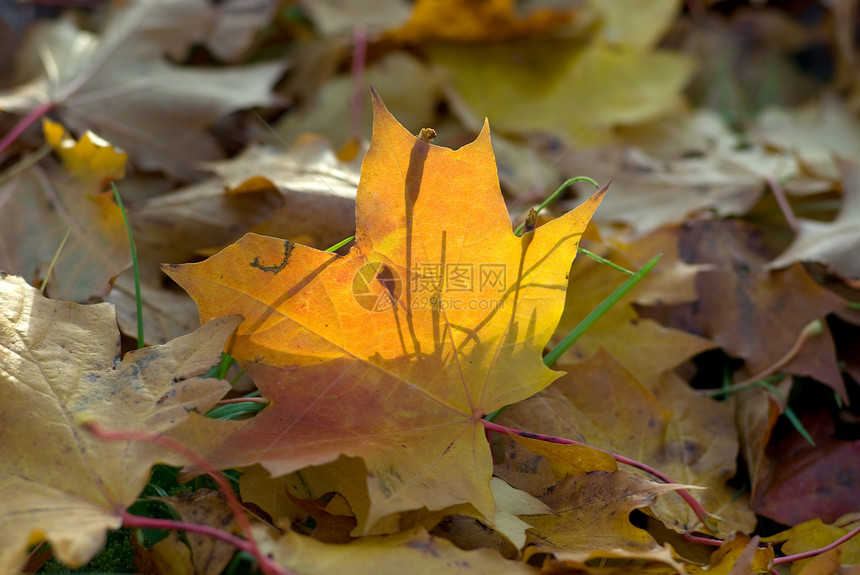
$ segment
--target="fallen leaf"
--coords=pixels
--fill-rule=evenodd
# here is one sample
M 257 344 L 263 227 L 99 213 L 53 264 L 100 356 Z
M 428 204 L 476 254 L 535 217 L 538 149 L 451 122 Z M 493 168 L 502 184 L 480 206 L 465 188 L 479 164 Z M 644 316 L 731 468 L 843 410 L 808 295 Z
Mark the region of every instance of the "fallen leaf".
M 145 283 L 141 283 L 141 296 L 143 313 L 144 341 L 147 345 L 162 345 L 178 337 L 189 333 L 199 326 L 199 315 L 193 303 L 182 294 Z M 125 335 L 136 339 L 138 335 L 138 324 L 141 319 L 137 316 L 136 295 L 133 273 L 124 273 L 115 280 L 111 290 L 103 300 L 116 306 L 117 321 L 121 332 Z
M 838 519 L 829 525 L 818 518 L 807 521 L 774 535 L 761 539 L 770 543 L 783 543 L 781 548 L 782 554 L 791 555 L 802 553 L 827 546 L 844 536 L 857 525 L 858 518 L 856 513 Z M 837 567 L 841 564 L 848 565 L 860 564 L 860 541 L 855 537 L 845 542 L 837 548 L 838 554 L 835 563 Z M 811 575 L 825 572 L 824 570 L 815 571 L 808 568 L 815 559 L 810 558 L 798 560 L 792 564 L 792 574 L 802 574 Z M 828 575 L 837 571 L 826 571 Z
M 805 169 L 817 177 L 831 181 L 837 181 L 840 176 L 840 170 L 837 164 L 837 157 L 856 158 L 860 155 L 860 123 L 855 114 L 838 99 L 826 96 L 805 106 L 791 110 L 773 107 L 762 112 L 749 132 L 751 138 L 761 144 L 775 149 L 788 151 L 796 155 Z
M 222 61 L 234 62 L 241 59 L 255 43 L 256 37 L 261 29 L 270 22 L 278 6 L 278 0 L 227 0 L 216 5 L 216 11 L 212 28 L 206 43 L 207 47 Z
M 277 540 L 271 539 L 267 532 L 255 531 L 263 551 L 271 554 L 279 564 L 303 575 L 340 575 L 347 572 L 353 575 L 401 575 L 405 572 L 432 573 L 442 573 L 454 575 L 537 575 L 540 570 L 520 562 L 505 560 L 493 549 L 462 550 L 446 539 L 431 536 L 422 527 L 410 530 L 387 536 L 369 537 L 347 544 L 326 544 L 293 532 L 287 532 Z
M 566 350 L 557 363 L 562 364 L 578 363 L 594 357 L 601 350 L 607 351 L 644 383 L 649 383 L 660 375 L 696 355 L 715 346 L 713 342 L 693 334 L 661 325 L 653 319 L 640 317 L 634 305 L 641 293 L 636 289 L 611 308 L 570 347 Z M 583 258 L 571 269 L 570 282 L 564 312 L 551 342 L 556 345 L 585 318 L 628 277 L 603 263 Z M 658 299 L 679 301 L 696 299 L 693 292 L 695 268 L 681 266 L 671 261 L 671 254 L 667 253 L 666 271 L 661 270 L 661 263 L 655 269 L 655 277 L 644 282 L 646 291 L 641 294 L 644 300 L 651 303 Z M 612 250 L 602 255 L 612 261 L 636 269 L 666 248 L 677 252 L 677 242 L 671 233 L 661 240 L 653 238 L 627 250 Z M 630 256 L 635 258 L 636 262 L 630 262 Z
M 351 74 L 341 74 L 330 78 L 313 94 L 312 105 L 301 113 L 286 116 L 272 127 L 280 139 L 271 145 L 281 145 L 285 142 L 292 143 L 305 133 L 312 133 L 325 137 L 334 148 L 339 148 L 357 137 L 369 135 L 371 131 L 372 104 L 363 98 L 360 110 L 356 110 L 353 103 L 355 91 L 354 80 Z M 399 52 L 395 52 L 382 57 L 379 61 L 369 62 L 364 74 L 364 84 L 373 86 L 378 92 L 386 95 L 387 104 L 402 124 L 417 132 L 421 128 L 432 124 L 436 117 L 436 109 L 442 94 L 443 85 L 441 72 L 414 56 Z M 269 133 L 260 136 L 271 140 Z
M 7 112 L 27 113 L 42 104 L 50 104 L 66 125 L 77 131 L 94 130 L 129 153 L 136 165 L 146 170 L 162 170 L 176 177 L 189 178 L 199 174 L 195 162 L 220 158 L 221 152 L 209 130 L 217 120 L 233 110 L 272 103 L 269 91 L 285 66 L 281 62 L 229 68 L 197 68 L 170 64 L 164 57 L 165 51 L 175 58 L 182 58 L 193 42 L 200 40 L 213 15 L 211 6 L 202 1 L 157 0 L 152 2 L 130 4 L 112 12 L 101 36 L 79 28 L 68 18 L 41 23 L 31 29 L 25 46 L 19 51 L 16 66 L 20 80 L 17 87 L 0 93 L 0 108 Z M 47 68 L 39 61 L 40 57 L 51 63 Z
M 160 269 L 161 263 L 187 261 L 207 252 L 211 253 L 236 240 L 254 226 L 259 224 L 284 204 L 278 193 L 273 190 L 242 194 L 228 194 L 226 184 L 219 178 L 212 178 L 145 201 L 135 206 L 129 206 L 129 219 L 138 252 L 142 282 L 161 287 L 163 276 Z
M 538 35 L 547 33 L 571 20 L 573 14 L 569 11 L 546 9 L 535 9 L 527 14 L 518 14 L 514 0 L 494 0 L 464 3 L 454 0 L 416 0 L 410 19 L 401 28 L 387 33 L 385 38 L 396 42 L 409 43 L 422 43 L 430 41 L 446 40 L 460 42 L 489 41 L 507 40 L 526 35 Z
M 118 365 L 120 344 L 114 313 L 108 304 L 85 306 L 46 299 L 20 278 L 3 274 L 0 278 L 0 381 L 4 397 L 3 424 L 0 428 L 0 494 L 4 502 L 0 516 L 0 573 L 18 573 L 25 560 L 29 543 L 47 538 L 60 561 L 73 567 L 85 564 L 104 546 L 106 530 L 119 528 L 123 511 L 133 503 L 146 484 L 152 464 L 159 462 L 180 466 L 187 463 L 186 458 L 153 444 L 137 441 L 101 441 L 86 431 L 77 422 L 90 418 L 111 429 L 138 430 L 167 435 L 202 453 L 218 444 L 221 435 L 236 427 L 198 415 L 211 407 L 230 387 L 224 380 L 195 378 L 217 362 L 225 340 L 239 322 L 235 316 L 218 319 L 166 345 L 130 352 Z M 39 423 L 39 433 L 33 433 L 34 421 Z
M 221 493 L 210 489 L 199 489 L 193 492 L 184 491 L 172 496 L 153 498 L 169 505 L 184 522 L 210 526 L 223 531 L 235 533 L 239 530 L 235 516 Z M 217 575 L 223 572 L 237 551 L 232 545 L 203 534 L 188 532 L 185 535 L 190 550 L 194 573 L 198 575 Z M 177 541 L 179 545 L 185 546 L 185 542 Z
M 164 268 L 197 301 L 203 319 L 240 312 L 245 318 L 230 348 L 271 402 L 245 429 L 230 437 L 211 457 L 221 466 L 261 464 L 276 476 L 345 456 L 361 457 L 367 465 L 370 512 L 358 529 L 365 533 L 388 514 L 425 507 L 431 511 L 466 502 L 490 521 L 495 510 L 489 484 L 493 466 L 480 417 L 536 393 L 558 376 L 542 363 L 542 351 L 560 316 L 567 275 L 579 238 L 601 197 L 599 192 L 578 209 L 520 238 L 514 235 L 499 188 L 487 127 L 474 143 L 455 151 L 430 145 L 404 130 L 375 95 L 376 124 L 372 143 L 364 162 L 357 198 L 355 245 L 345 257 L 321 252 L 287 241 L 250 234 L 203 263 Z
M 830 223 L 800 218 L 798 232 L 790 246 L 774 260 L 767 265 L 771 269 L 779 269 L 800 261 L 824 263 L 834 273 L 846 278 L 860 279 L 860 260 L 856 256 L 860 241 L 860 165 L 845 160 L 837 163 L 842 183 L 843 202 L 838 217 Z
M 667 319 L 668 325 L 709 338 L 719 344 L 728 355 L 745 359 L 747 376 L 760 373 L 774 365 L 788 353 L 809 323 L 845 307 L 843 300 L 814 281 L 801 265 L 796 264 L 781 270 L 769 271 L 764 268 L 773 253 L 758 230 L 739 221 L 696 222 L 687 226 L 681 240 L 681 257 L 689 263 L 710 264 L 712 268 L 698 274 L 696 281 L 699 300 L 696 304 L 675 306 Z M 847 399 L 843 380 L 836 363 L 836 352 L 832 336 L 826 323 L 822 322 L 820 333 L 808 339 L 797 354 L 779 368 L 782 372 L 811 377 L 826 384 Z
M 317 28 L 320 34 L 326 37 L 350 34 L 358 27 L 364 28 L 367 33 L 375 35 L 383 31 L 403 25 L 410 17 L 410 4 L 405 0 L 354 0 L 345 4 L 337 0 L 313 0 L 302 2 L 304 8 Z
M 355 233 L 355 196 L 359 181 L 362 152 L 357 159 L 351 162 L 340 161 L 326 140 L 318 136 L 306 135 L 301 137 L 287 151 L 251 146 L 234 159 L 211 164 L 207 166 L 225 182 L 230 195 L 276 190 L 280 194 L 282 205 L 270 211 L 265 219 L 250 229 L 256 233 L 296 240 L 323 250 Z
M 816 518 L 829 523 L 860 507 L 860 441 L 834 438 L 835 429 L 831 416 L 827 411 L 819 410 L 802 415 L 800 420 L 815 442 L 814 446 L 794 430 L 786 437 L 771 445 L 768 451 L 773 467 L 767 482 L 760 482 L 753 493 L 752 504 L 755 511 L 782 524 L 793 525 Z
M 140 572 L 155 575 L 195 575 L 190 549 L 183 540 L 179 532 L 174 531 L 148 549 L 145 544 L 133 538 L 132 543 L 135 548 L 135 567 Z
M 676 109 L 680 101 L 680 91 L 692 70 L 692 62 L 683 55 L 659 50 L 645 52 L 621 47 L 609 47 L 597 43 L 583 47 L 583 42 L 549 39 L 511 41 L 501 44 L 473 45 L 439 44 L 428 47 L 432 62 L 450 70 L 450 85 L 457 94 L 452 106 L 467 126 L 477 126 L 481 117 L 491 117 L 499 130 L 526 133 L 541 131 L 558 136 L 567 144 L 591 143 L 604 140 L 612 126 L 644 121 Z M 571 103 L 575 103 L 576 113 L 570 113 Z
M 110 289 L 110 281 L 131 265 L 131 256 L 128 237 L 121 211 L 114 201 L 112 191 L 103 191 L 108 182 L 122 178 L 125 171 L 126 155 L 89 131 L 77 141 L 71 139 L 63 126 L 46 120 L 43 125 L 46 140 L 62 161 L 62 166 L 46 158 L 19 172 L 0 186 L 0 268 L 10 273 L 21 275 L 34 284 L 47 283 L 46 293 L 55 298 L 83 302 L 93 297 L 106 295 Z M 56 260 L 51 277 L 45 277 L 56 255 Z
M 548 490 L 540 499 L 554 510 L 554 514 L 528 517 L 533 527 L 529 534 L 530 546 L 526 554 L 527 558 L 537 552 L 565 551 L 565 560 L 571 560 L 573 555 L 579 556 L 582 562 L 603 557 L 636 557 L 637 552 L 652 553 L 663 549 L 648 533 L 630 523 L 629 516 L 634 509 L 647 507 L 659 497 L 684 486 L 658 483 L 624 470 L 612 472 L 596 471 L 566 477 Z
M 697 395 L 684 383 L 670 373 L 646 386 L 609 354 L 601 351 L 591 359 L 576 365 L 562 366 L 568 373 L 539 394 L 507 409 L 499 418 L 500 423 L 512 427 L 571 439 L 648 464 L 678 482 L 708 488 L 690 492 L 709 511 L 723 518 L 722 530 L 750 530 L 754 525 L 754 517 L 744 500 L 734 501 L 735 490 L 725 484 L 735 473 L 735 462 L 738 451 L 738 442 L 729 406 Z M 680 532 L 701 528 L 701 522 L 679 496 L 667 494 L 650 507 L 656 517 L 669 527 Z M 515 486 L 524 488 L 520 481 Z

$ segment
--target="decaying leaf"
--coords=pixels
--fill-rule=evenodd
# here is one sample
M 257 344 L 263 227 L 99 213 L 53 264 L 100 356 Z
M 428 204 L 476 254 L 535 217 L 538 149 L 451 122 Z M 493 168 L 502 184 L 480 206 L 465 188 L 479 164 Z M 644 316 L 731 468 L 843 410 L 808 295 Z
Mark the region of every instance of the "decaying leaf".
M 670 373 L 646 386 L 605 352 L 600 352 L 591 359 L 578 365 L 560 366 L 569 373 L 539 394 L 507 409 L 500 417 L 499 422 L 512 427 L 578 440 L 613 453 L 623 454 L 660 470 L 675 481 L 707 488 L 690 493 L 711 512 L 723 518 L 723 529 L 748 530 L 754 525 L 754 518 L 744 501 L 734 502 L 735 490 L 724 484 L 734 475 L 738 444 L 730 408 L 718 402 L 698 396 Z M 652 506 L 653 513 L 668 526 L 680 532 L 701 527 L 699 520 L 678 496 L 667 493 Z M 515 486 L 524 489 L 528 481 L 521 476 L 512 478 Z
M 93 297 L 106 295 L 110 289 L 110 281 L 131 265 L 131 253 L 121 211 L 114 201 L 112 191 L 104 189 L 108 182 L 121 179 L 125 173 L 126 155 L 89 131 L 75 142 L 61 125 L 46 120 L 43 125 L 46 140 L 62 161 L 62 166 L 48 159 L 17 173 L 0 185 L 0 269 L 21 276 L 34 283 L 48 282 L 46 293 L 56 298 L 84 302 Z M 45 277 L 55 256 L 56 260 L 51 278 Z
M 736 221 L 698 222 L 686 227 L 681 242 L 681 256 L 686 262 L 713 265 L 711 269 L 699 273 L 696 280 L 699 302 L 686 306 L 678 306 L 671 312 L 669 325 L 704 336 L 718 343 L 727 354 L 745 359 L 749 377 L 759 373 L 775 364 L 789 352 L 808 323 L 845 307 L 843 300 L 814 281 L 799 263 L 773 272 L 764 268 L 772 255 L 762 235 L 749 225 Z M 822 322 L 820 333 L 808 339 L 796 355 L 780 367 L 780 371 L 812 377 L 832 387 L 845 398 L 844 382 L 836 364 L 835 346 L 827 324 Z
M 468 551 L 460 549 L 448 540 L 430 535 L 421 527 L 389 536 L 369 537 L 347 544 L 326 544 L 293 532 L 288 532 L 275 541 L 267 532 L 258 531 L 263 552 L 271 553 L 278 563 L 304 575 L 340 575 L 346 572 L 357 575 L 401 575 L 406 572 L 444 573 L 454 575 L 537 575 L 539 570 L 524 563 L 504 560 L 495 550 L 479 549 Z
M 46 299 L 19 277 L 2 274 L 0 281 L 0 387 L 3 399 L 3 424 L 0 428 L 0 495 L 4 502 L 0 515 L 0 573 L 18 573 L 26 557 L 28 544 L 46 538 L 63 564 L 80 567 L 103 547 L 106 530 L 119 528 L 123 511 L 135 501 L 148 479 L 151 465 L 158 462 L 180 465 L 188 463 L 184 457 L 148 442 L 100 441 L 81 426 L 83 420 L 94 420 L 109 428 L 161 433 L 181 440 L 187 447 L 201 451 L 212 448 L 233 426 L 198 415 L 211 407 L 230 387 L 219 379 L 196 379 L 217 361 L 225 340 L 239 322 L 237 317 L 220 318 L 164 346 L 130 352 L 118 365 L 120 344 L 114 312 L 109 304 L 85 306 Z
M 632 525 L 629 519 L 630 512 L 637 508 L 645 507 L 654 502 L 658 496 L 684 487 L 653 482 L 625 470 L 610 472 L 598 471 L 568 476 L 549 489 L 540 499 L 555 511 L 552 515 L 536 516 L 526 518 L 534 527 L 529 534 L 530 547 L 527 556 L 537 552 L 562 552 L 567 561 L 578 555 L 582 564 L 591 559 L 621 556 L 634 559 L 637 553 L 644 551 L 649 559 L 657 552 L 665 551 L 647 532 Z M 668 555 L 668 562 L 674 563 Z
M 362 152 L 351 162 L 340 161 L 327 141 L 317 136 L 303 135 L 286 151 L 252 146 L 232 160 L 209 164 L 208 167 L 220 177 L 228 188 L 228 194 L 235 195 L 273 190 L 280 194 L 282 205 L 270 212 L 264 220 L 252 228 L 253 232 L 289 239 L 322 249 L 327 248 L 355 233 L 355 196 L 359 181 Z
M 0 93 L 0 106 L 4 111 L 24 113 L 49 102 L 72 130 L 93 130 L 130 153 L 136 165 L 148 170 L 163 170 L 173 175 L 187 178 L 197 173 L 195 162 L 220 158 L 221 152 L 208 130 L 217 119 L 236 109 L 267 104 L 272 101 L 269 90 L 283 69 L 283 63 L 266 63 L 243 67 L 212 69 L 175 66 L 164 58 L 165 51 L 175 58 L 181 58 L 193 43 L 200 40 L 213 16 L 213 8 L 203 1 L 157 0 L 130 4 L 113 12 L 101 36 L 79 28 L 71 19 L 64 18 L 39 24 L 31 29 L 25 46 L 18 53 L 18 87 Z
M 356 242 L 344 257 L 273 238 L 249 235 L 201 264 L 166 267 L 166 271 L 196 299 L 203 320 L 236 312 L 245 317 L 230 348 L 272 404 L 210 456 L 221 466 L 261 464 L 276 475 L 332 461 L 341 455 L 362 457 L 368 469 L 367 483 L 371 504 L 368 516 L 359 518 L 359 530 L 366 532 L 388 514 L 425 507 L 433 511 L 465 502 L 490 520 L 495 510 L 489 485 L 492 464 L 480 417 L 503 406 L 520 401 L 548 385 L 558 375 L 544 366 L 540 355 L 561 314 L 567 273 L 579 239 L 602 195 L 598 193 L 576 210 L 520 238 L 514 235 L 500 191 L 487 126 L 475 142 L 455 151 L 427 144 L 401 127 L 376 96 L 374 138 L 363 165 L 356 206 Z
M 841 161 L 837 163 L 842 181 L 843 203 L 837 218 L 829 223 L 805 219 L 799 221 L 800 229 L 789 248 L 767 266 L 770 268 L 782 268 L 799 261 L 816 262 L 824 263 L 835 273 L 847 278 L 856 279 L 860 278 L 860 259 L 857 254 L 860 243 L 860 165 L 854 162 Z

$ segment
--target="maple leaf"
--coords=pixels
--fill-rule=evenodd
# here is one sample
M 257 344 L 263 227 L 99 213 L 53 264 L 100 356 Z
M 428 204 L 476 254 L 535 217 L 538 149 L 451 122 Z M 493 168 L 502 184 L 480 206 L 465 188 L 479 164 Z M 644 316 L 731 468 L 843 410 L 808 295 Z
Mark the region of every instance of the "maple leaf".
M 130 265 L 131 257 L 128 238 L 121 211 L 114 202 L 112 191 L 102 192 L 107 181 L 123 178 L 127 154 L 116 149 L 89 131 L 76 141 L 71 139 L 61 125 L 46 120 L 43 125 L 46 140 L 62 161 L 62 167 L 47 159 L 15 174 L 0 186 L 0 268 L 10 273 L 21 275 L 33 283 L 48 282 L 47 293 L 56 298 L 85 302 L 92 296 L 105 296 L 110 289 L 110 281 Z M 55 256 L 57 256 L 52 278 L 45 277 Z
M 4 501 L 0 514 L 0 573 L 18 573 L 24 562 L 28 542 L 48 539 L 60 561 L 71 566 L 83 565 L 104 546 L 106 530 L 119 528 L 123 511 L 134 502 L 145 485 L 152 463 L 187 464 L 187 459 L 148 442 L 100 441 L 74 422 L 78 419 L 94 419 L 107 427 L 142 430 L 174 436 L 193 449 L 210 449 L 231 426 L 189 412 L 208 410 L 229 388 L 229 383 L 215 379 L 193 379 L 217 362 L 223 344 L 239 318 L 221 318 L 163 346 L 130 352 L 118 366 L 120 343 L 114 312 L 108 303 L 86 306 L 46 299 L 21 278 L 0 273 L 0 388 L 3 397 L 0 432 L 0 496 Z
M 536 575 L 540 572 L 538 568 L 515 561 L 507 561 L 493 549 L 462 550 L 444 538 L 432 536 L 423 528 L 417 527 L 394 535 L 375 537 L 366 537 L 348 544 L 326 544 L 290 531 L 275 540 L 268 531 L 257 530 L 261 550 L 272 555 L 279 564 L 304 575 L 335 575 L 347 572 L 356 575 L 397 575 L 417 569 L 419 573 L 443 573 L 453 575 Z
M 574 561 L 585 567 L 585 561 L 603 557 L 617 557 L 659 560 L 676 567 L 680 566 L 667 549 L 663 549 L 647 532 L 632 525 L 629 520 L 630 511 L 650 505 L 659 496 L 684 487 L 677 484 L 664 484 L 651 481 L 623 469 L 612 472 L 598 471 L 568 476 L 550 488 L 540 499 L 554 510 L 555 514 L 527 518 L 534 528 L 529 534 L 530 546 L 525 558 L 537 552 L 552 552 L 567 561 Z
M 767 266 L 771 268 L 782 268 L 799 261 L 812 261 L 824 263 L 834 272 L 848 278 L 860 279 L 860 261 L 857 257 L 857 249 L 860 244 L 860 228 L 857 223 L 860 219 L 860 167 L 855 163 L 842 160 L 837 163 L 842 177 L 843 204 L 840 212 L 836 219 L 830 222 L 823 222 L 806 219 L 799 219 L 799 230 L 791 245 L 778 257 Z
M 196 173 L 195 162 L 221 157 L 217 143 L 208 131 L 215 121 L 233 110 L 272 102 L 268 90 L 282 70 L 281 63 L 217 69 L 202 69 L 174 66 L 164 58 L 165 52 L 178 59 L 202 35 L 212 16 L 206 2 L 177 2 L 169 0 L 131 3 L 112 14 L 101 37 L 79 28 L 68 18 L 33 26 L 24 46 L 18 52 L 17 70 L 20 82 L 17 87 L 0 93 L 0 108 L 7 112 L 28 112 L 41 105 L 51 105 L 70 128 L 81 131 L 92 129 L 129 152 L 136 163 L 147 170 L 164 170 L 175 176 L 190 177 Z
M 339 160 L 328 142 L 322 137 L 306 134 L 298 138 L 289 151 L 252 146 L 234 159 L 210 164 L 209 168 L 224 180 L 230 195 L 271 190 L 277 190 L 281 196 L 283 205 L 269 213 L 267 219 L 250 230 L 257 233 L 288 238 L 314 247 L 327 248 L 354 233 L 355 196 L 360 174 L 360 157 L 348 162 Z
M 792 347 L 805 327 L 813 320 L 822 318 L 845 307 L 843 300 L 817 283 L 801 265 L 796 263 L 783 269 L 768 272 L 765 267 L 772 254 L 759 232 L 749 225 L 736 221 L 698 222 L 685 227 L 680 242 L 682 259 L 692 263 L 711 264 L 712 268 L 699 273 L 696 279 L 699 301 L 693 305 L 675 306 L 669 312 L 668 325 L 712 339 L 730 355 L 743 358 L 751 375 L 759 373 L 777 363 Z M 847 401 L 845 385 L 836 362 L 835 345 L 827 324 L 822 323 L 823 332 L 808 339 L 797 354 L 779 368 L 784 372 L 812 377 L 828 385 Z
M 165 267 L 165 271 L 190 293 L 200 306 L 202 320 L 237 312 L 245 317 L 230 348 L 272 403 L 245 428 L 227 439 L 211 457 L 218 465 L 239 466 L 260 462 L 275 476 L 344 456 L 362 457 L 368 469 L 367 483 L 371 504 L 367 517 L 359 518 L 359 530 L 367 531 L 382 517 L 404 510 L 424 507 L 433 510 L 470 502 L 480 514 L 491 520 L 494 507 L 490 487 L 492 464 L 480 417 L 538 392 L 559 375 L 543 365 L 541 352 L 561 316 L 569 266 L 581 235 L 603 194 L 603 189 L 577 209 L 521 237 L 515 236 L 500 190 L 487 123 L 475 142 L 455 151 L 431 145 L 404 130 L 374 93 L 375 121 L 373 139 L 363 165 L 356 206 L 356 242 L 346 257 L 251 233 L 203 263 Z
M 674 480 L 707 488 L 690 493 L 710 511 L 723 519 L 721 530 L 748 530 L 754 526 L 754 517 L 745 501 L 734 501 L 735 490 L 724 484 L 734 475 L 738 444 L 730 407 L 722 403 L 698 396 L 670 372 L 646 386 L 605 351 L 600 351 L 593 358 L 576 365 L 564 366 L 568 374 L 537 395 L 507 409 L 498 420 L 504 425 L 577 440 L 614 453 L 620 453 L 656 468 Z M 675 495 L 665 495 L 652 506 L 653 514 L 668 526 L 680 532 L 701 527 L 701 523 L 685 502 Z M 519 477 L 514 485 L 523 488 L 527 479 Z

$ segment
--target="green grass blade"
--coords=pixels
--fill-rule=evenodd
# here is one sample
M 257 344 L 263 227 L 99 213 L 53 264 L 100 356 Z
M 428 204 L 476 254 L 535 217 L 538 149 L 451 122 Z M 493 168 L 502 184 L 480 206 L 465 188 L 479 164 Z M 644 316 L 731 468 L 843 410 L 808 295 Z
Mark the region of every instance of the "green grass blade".
M 355 236 L 351 236 L 337 243 L 324 251 L 328 252 L 333 252 L 355 239 Z
M 659 254 L 653 258 L 615 290 L 597 306 L 557 345 L 544 357 L 544 363 L 548 366 L 552 366 L 564 352 L 577 340 L 601 317 L 647 275 L 656 265 L 663 255 Z
M 592 184 L 596 188 L 600 187 L 597 182 L 590 178 L 585 176 L 578 176 L 567 180 L 558 187 L 555 192 L 543 201 L 535 210 L 536 214 L 538 214 L 546 207 L 571 184 L 581 181 L 586 181 Z M 521 236 L 524 228 L 524 224 L 521 224 L 514 232 L 516 236 Z
M 256 413 L 262 410 L 268 404 L 256 402 L 243 402 L 241 403 L 232 403 L 219 406 L 213 409 L 206 414 L 207 418 L 226 420 L 238 419 L 247 415 Z
M 635 272 L 629 270 L 586 249 L 579 247 L 577 252 L 585 255 L 590 258 L 600 263 L 607 265 L 612 268 L 616 270 L 624 273 L 631 276 L 635 275 Z
M 114 182 L 111 182 L 115 197 L 123 218 L 129 239 L 131 252 L 135 286 L 136 311 L 137 313 L 138 349 L 145 347 L 144 335 L 143 314 L 140 279 L 139 265 L 136 248 L 132 232 L 125 208 L 118 190 Z

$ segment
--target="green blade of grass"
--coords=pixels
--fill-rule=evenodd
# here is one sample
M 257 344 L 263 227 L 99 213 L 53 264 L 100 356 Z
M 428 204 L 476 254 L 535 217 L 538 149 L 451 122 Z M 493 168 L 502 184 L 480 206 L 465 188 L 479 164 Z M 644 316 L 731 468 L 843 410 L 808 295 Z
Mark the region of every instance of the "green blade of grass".
M 345 245 L 354 239 L 355 239 L 355 236 L 351 236 L 337 243 L 324 251 L 328 252 L 333 252 Z
M 543 201 L 535 210 L 536 214 L 541 212 L 545 208 L 566 188 L 572 184 L 581 181 L 586 181 L 592 184 L 595 188 L 599 188 L 597 182 L 590 178 L 585 176 L 578 176 L 567 180 L 558 187 L 555 192 Z M 514 232 L 516 236 L 521 236 L 524 228 L 524 224 L 521 224 Z
M 544 357 L 544 363 L 548 366 L 552 366 L 564 352 L 577 340 L 601 317 L 647 275 L 656 265 L 663 254 L 659 254 L 648 262 L 616 289 L 596 307 L 557 345 Z
M 579 247 L 578 252 L 600 263 L 607 265 L 612 268 L 616 270 L 624 273 L 631 276 L 635 275 L 635 272 L 629 270 L 586 249 Z
M 111 182 L 115 197 L 123 218 L 129 239 L 131 252 L 135 286 L 135 292 L 137 319 L 137 323 L 138 349 L 145 347 L 144 335 L 143 314 L 141 291 L 139 265 L 136 249 L 132 232 L 122 200 L 117 187 L 114 182 Z
M 254 414 L 262 410 L 268 404 L 256 402 L 243 402 L 241 403 L 233 403 L 219 406 L 213 409 L 206 414 L 207 418 L 226 420 L 236 419 L 250 414 Z

